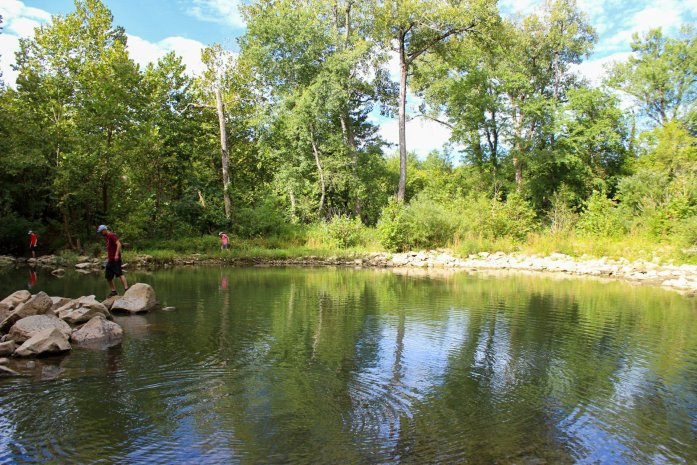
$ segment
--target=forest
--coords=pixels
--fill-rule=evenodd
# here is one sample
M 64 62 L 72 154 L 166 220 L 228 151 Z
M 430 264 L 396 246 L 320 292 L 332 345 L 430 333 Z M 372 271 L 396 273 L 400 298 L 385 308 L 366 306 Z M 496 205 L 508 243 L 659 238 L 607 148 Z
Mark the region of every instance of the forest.
M 197 76 L 189 73 L 175 52 L 143 68 L 129 57 L 126 32 L 100 0 L 75 0 L 74 11 L 36 29 L 34 37 L 21 40 L 15 63 L 17 83 L 0 82 L 0 253 L 26 254 L 27 230 L 38 231 L 42 253 L 65 251 L 87 252 L 103 246 L 94 232 L 98 224 L 108 224 L 132 249 L 169 249 L 190 253 L 216 250 L 219 230 L 231 233 L 233 248 L 401 251 L 447 247 L 463 254 L 489 250 L 604 255 L 697 261 L 697 38 L 693 25 L 684 25 L 675 37 L 656 29 L 632 37 L 630 59 L 609 66 L 601 83 L 588 82 L 577 68 L 593 51 L 598 35 L 574 0 L 551 0 L 527 16 L 506 17 L 494 0 L 252 0 L 241 8 L 247 27 L 235 51 L 213 43 L 201 53 L 207 71 Z M 416 117 L 439 122 L 452 132 L 450 143 L 424 157 L 416 155 L 407 145 L 406 122 Z M 391 145 L 380 137 L 379 124 L 393 119 L 399 122 L 399 144 Z

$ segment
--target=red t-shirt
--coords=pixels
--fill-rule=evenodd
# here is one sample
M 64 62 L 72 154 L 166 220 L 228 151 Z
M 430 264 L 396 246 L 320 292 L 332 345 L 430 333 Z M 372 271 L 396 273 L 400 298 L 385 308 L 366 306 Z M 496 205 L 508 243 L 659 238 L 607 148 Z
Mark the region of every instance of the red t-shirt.
M 33 232 L 30 236 L 30 246 L 36 246 L 37 242 L 37 235 L 34 233 Z
M 108 233 L 106 236 L 106 242 L 108 259 L 113 260 L 117 259 L 116 255 L 117 247 L 117 243 L 119 239 L 117 235 L 113 233 Z

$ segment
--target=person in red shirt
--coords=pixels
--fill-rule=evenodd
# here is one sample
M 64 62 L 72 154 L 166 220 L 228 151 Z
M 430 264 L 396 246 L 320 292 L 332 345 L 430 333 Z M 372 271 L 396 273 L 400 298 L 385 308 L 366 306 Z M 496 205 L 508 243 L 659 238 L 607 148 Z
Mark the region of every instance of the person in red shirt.
M 107 279 L 110 289 L 110 296 L 116 296 L 117 294 L 116 288 L 114 284 L 114 277 L 119 277 L 125 291 L 128 291 L 128 286 L 127 281 L 122 271 L 121 249 L 122 245 L 117 235 L 110 231 L 108 229 L 106 225 L 100 225 L 97 230 L 98 234 L 100 234 L 106 239 L 107 255 L 107 261 L 105 269 L 105 278 Z
M 37 246 L 38 236 L 31 230 L 27 233 L 30 237 L 30 244 L 29 244 L 32 255 L 32 258 L 35 258 L 35 254 L 36 246 Z

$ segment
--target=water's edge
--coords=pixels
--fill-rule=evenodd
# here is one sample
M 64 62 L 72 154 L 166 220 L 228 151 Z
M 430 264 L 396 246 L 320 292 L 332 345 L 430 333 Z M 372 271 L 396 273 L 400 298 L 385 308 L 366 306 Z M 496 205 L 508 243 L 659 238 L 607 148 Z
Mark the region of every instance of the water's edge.
M 642 260 L 632 262 L 623 258 L 615 260 L 605 257 L 597 259 L 576 259 L 565 254 L 555 253 L 548 256 L 541 256 L 498 252 L 491 254 L 486 252 L 470 255 L 466 258 L 460 258 L 443 249 L 423 252 L 389 253 L 381 252 L 325 257 L 311 256 L 284 258 L 244 257 L 227 257 L 213 258 L 196 254 L 184 257 L 167 259 L 156 259 L 148 255 L 138 255 L 123 266 L 132 269 L 151 269 L 198 265 L 263 266 L 304 266 L 370 268 L 386 268 L 408 270 L 418 273 L 422 270 L 428 272 L 461 270 L 465 271 L 500 270 L 519 272 L 554 273 L 615 279 L 670 289 L 690 297 L 697 295 L 697 265 L 680 264 L 664 264 Z M 101 272 L 102 260 L 82 256 L 77 264 L 62 264 L 60 257 L 49 255 L 33 259 L 0 256 L 0 266 L 27 265 L 50 269 L 54 275 L 60 275 L 66 266 L 85 272 Z

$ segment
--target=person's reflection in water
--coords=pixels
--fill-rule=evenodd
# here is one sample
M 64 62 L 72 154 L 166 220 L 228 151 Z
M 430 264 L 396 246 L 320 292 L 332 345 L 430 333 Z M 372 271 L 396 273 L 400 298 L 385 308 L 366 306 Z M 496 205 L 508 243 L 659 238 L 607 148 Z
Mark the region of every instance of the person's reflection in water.
M 107 375 L 110 377 L 116 377 L 121 369 L 122 351 L 120 343 L 119 345 L 107 349 L 107 361 L 106 365 Z
M 227 290 L 229 285 L 228 278 L 227 276 L 222 276 L 221 278 L 220 285 L 219 289 L 223 290 Z
M 37 284 L 38 278 L 36 273 L 36 269 L 34 267 L 30 267 L 29 272 L 29 276 L 27 285 L 29 289 L 31 289 Z

